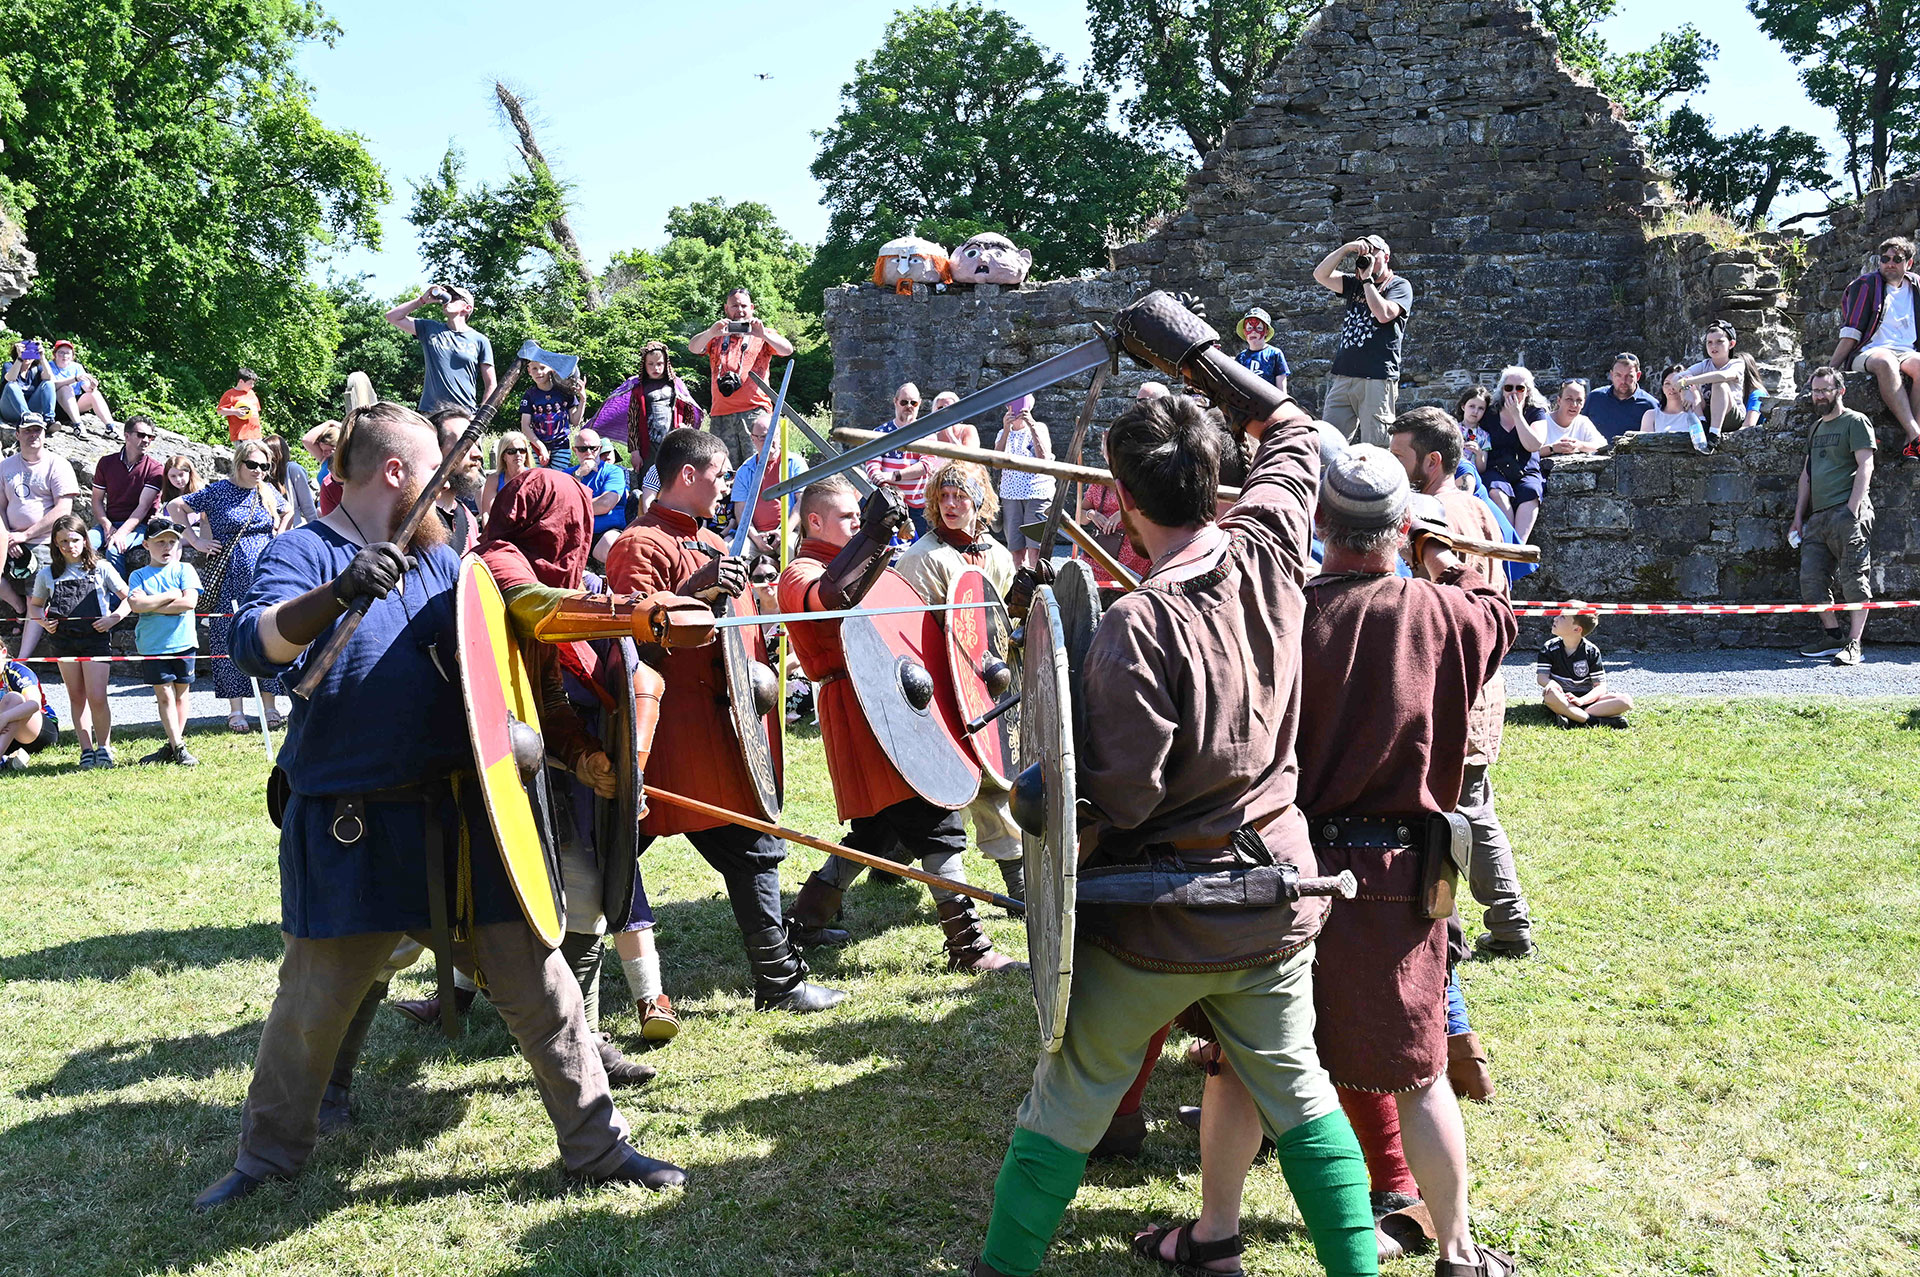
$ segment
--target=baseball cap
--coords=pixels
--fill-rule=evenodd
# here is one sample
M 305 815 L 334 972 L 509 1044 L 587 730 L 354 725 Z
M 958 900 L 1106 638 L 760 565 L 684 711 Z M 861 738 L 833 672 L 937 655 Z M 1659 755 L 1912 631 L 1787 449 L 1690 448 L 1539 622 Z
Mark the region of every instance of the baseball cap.
M 46 427 L 46 420 L 40 415 L 30 411 L 24 414 L 16 426 L 16 432 L 28 429 L 39 429 L 44 431 Z
M 457 285 L 444 285 L 452 297 L 463 301 L 470 305 L 475 304 L 476 300 L 474 293 L 467 288 Z
M 66 339 L 58 339 L 53 344 L 52 349 L 57 350 L 63 347 L 70 350 L 75 349 L 74 343 L 70 340 Z

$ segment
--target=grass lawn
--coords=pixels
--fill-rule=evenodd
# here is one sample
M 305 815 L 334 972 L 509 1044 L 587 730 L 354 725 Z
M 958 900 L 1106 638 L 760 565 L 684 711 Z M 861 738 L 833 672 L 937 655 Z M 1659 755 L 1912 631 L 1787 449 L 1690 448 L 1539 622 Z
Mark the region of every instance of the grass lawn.
M 939 935 L 922 888 L 868 879 L 849 898 L 855 945 L 817 961 L 818 978 L 854 994 L 842 1009 L 808 1018 L 752 1013 L 740 944 L 716 878 L 680 839 L 651 851 L 643 866 L 659 914 L 667 985 L 686 1021 L 652 1086 L 622 1096 L 642 1148 L 689 1166 L 695 1182 L 684 1195 L 566 1188 L 545 1116 L 497 1014 L 482 1008 L 457 1044 L 382 1013 L 356 1086 L 358 1127 L 324 1140 L 306 1176 L 202 1220 L 185 1203 L 230 1165 L 242 1095 L 278 961 L 276 846 L 260 795 L 265 766 L 258 738 L 196 736 L 202 767 L 79 773 L 72 743 L 0 789 L 0 1273 L 352 1273 L 905 1274 L 954 1272 L 978 1246 L 1009 1126 L 1034 1064 L 1036 1030 L 1024 978 L 970 979 L 929 970 Z M 1474 1025 L 1490 1044 L 1499 1098 L 1467 1114 L 1478 1232 L 1545 1274 L 1913 1274 L 1920 1271 L 1920 892 L 1919 711 L 1902 703 L 1669 702 L 1644 707 L 1632 732 L 1561 732 L 1517 708 L 1496 780 L 1545 956 L 1464 970 Z M 1197 1074 L 1169 1062 L 1147 1096 L 1155 1124 L 1142 1162 L 1094 1168 L 1051 1254 L 1049 1273 L 1147 1273 L 1124 1249 L 1128 1230 L 1198 1208 L 1197 1143 L 1171 1116 L 1198 1093 Z M 1319 1273 L 1276 1167 L 1261 1165 L 1248 1195 L 1249 1272 Z M 821 833 L 835 829 L 818 744 L 797 741 L 790 822 Z M 608 969 L 609 1030 L 630 1040 L 638 1025 L 617 971 Z M 1020 925 L 986 909 L 1001 948 L 1022 950 Z M 396 996 L 423 996 L 431 978 L 424 964 L 395 983 Z M 803 850 L 786 865 L 790 891 L 815 863 Z M 1428 1274 L 1431 1259 L 1408 1259 L 1388 1274 Z M 124 758 L 152 747 L 127 737 Z

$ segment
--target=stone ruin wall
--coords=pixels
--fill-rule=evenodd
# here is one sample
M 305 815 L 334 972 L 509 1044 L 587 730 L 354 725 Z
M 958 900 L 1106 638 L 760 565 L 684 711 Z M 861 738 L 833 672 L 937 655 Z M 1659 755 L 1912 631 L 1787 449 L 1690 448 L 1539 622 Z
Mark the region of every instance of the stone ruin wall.
M 1699 233 L 1659 234 L 1660 192 L 1639 141 L 1607 100 L 1559 65 L 1554 38 L 1509 0 L 1393 0 L 1325 10 L 1224 142 L 1189 182 L 1189 207 L 1141 242 L 1116 250 L 1111 271 L 1014 289 L 960 287 L 912 296 L 853 286 L 826 295 L 826 322 L 835 353 L 835 420 L 867 427 L 884 419 L 897 383 L 966 393 L 1091 336 L 1091 326 L 1152 286 L 1196 293 L 1223 334 L 1247 305 L 1269 309 L 1303 403 L 1319 403 L 1341 310 L 1311 278 L 1312 265 L 1336 244 L 1371 231 L 1385 235 L 1416 290 L 1400 402 L 1452 404 L 1460 389 L 1522 361 L 1549 387 L 1568 374 L 1603 379 L 1613 352 L 1633 349 L 1651 367 L 1700 359 L 1699 334 L 1716 318 L 1731 321 L 1761 365 L 1769 396 L 1761 429 L 1729 437 L 1714 457 L 1698 457 L 1678 439 L 1635 440 L 1609 456 L 1561 461 L 1538 533 L 1544 569 L 1521 583 L 1523 597 L 1639 601 L 1778 601 L 1798 598 L 1797 553 L 1785 544 L 1809 417 L 1799 389 L 1832 349 L 1841 289 L 1865 267 L 1879 238 L 1920 228 L 1920 181 L 1900 183 L 1837 215 L 1821 237 L 1766 233 L 1723 248 Z M 1849 402 L 1874 417 L 1883 445 L 1874 482 L 1876 596 L 1920 596 L 1920 467 L 1896 463 L 1898 433 L 1869 387 L 1857 386 Z M 1608 617 L 1605 630 L 1619 646 L 1797 645 L 1811 623 L 1805 616 Z M 1060 386 L 1040 395 L 1037 411 L 1064 450 L 1084 389 Z M 1920 615 L 1877 613 L 1868 632 L 1875 641 L 1920 641 Z M 1107 384 L 1095 421 L 1121 412 L 1145 373 L 1129 365 Z M 1532 620 L 1522 630 L 1530 642 L 1546 627 Z

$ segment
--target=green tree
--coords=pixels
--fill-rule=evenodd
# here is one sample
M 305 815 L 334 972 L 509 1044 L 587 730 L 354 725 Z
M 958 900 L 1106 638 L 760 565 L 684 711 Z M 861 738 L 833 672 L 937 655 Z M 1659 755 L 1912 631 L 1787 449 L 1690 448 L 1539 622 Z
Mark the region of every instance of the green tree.
M 1800 190 L 1824 190 L 1833 185 L 1823 145 L 1810 134 L 1785 126 L 1768 133 L 1757 126 L 1724 136 L 1713 133 L 1712 120 L 1683 105 L 1666 119 L 1663 143 L 1672 160 L 1673 177 L 1683 199 L 1708 206 L 1761 227 L 1776 197 Z
M 526 292 L 544 281 L 531 273 L 530 257 L 543 256 L 551 263 L 558 257 L 550 226 L 565 206 L 565 194 L 549 175 L 517 174 L 498 185 L 480 184 L 464 190 L 465 155 L 459 148 L 450 145 L 434 175 L 412 183 L 414 201 L 407 218 L 418 234 L 421 254 L 431 279 L 463 285 L 474 292 L 479 305 L 508 310 L 527 301 Z
M 423 368 L 418 342 L 385 321 L 385 312 L 405 297 L 384 301 L 368 293 L 363 276 L 331 281 L 327 289 L 339 322 L 340 336 L 335 352 L 332 385 L 343 386 L 348 374 L 357 370 L 366 373 L 381 398 L 415 404 L 422 390 Z M 338 417 L 339 407 L 330 403 L 324 416 Z
M 1121 113 L 1139 138 L 1158 138 L 1171 131 L 1183 136 L 1196 155 L 1203 156 L 1219 146 L 1227 126 L 1248 113 L 1260 84 L 1268 78 L 1324 0 L 1087 0 L 1093 72 L 1113 90 L 1135 89 Z
M 903 10 L 888 25 L 879 48 L 857 63 L 834 125 L 823 133 L 811 172 L 823 185 L 831 223 L 809 286 L 859 278 L 868 273 L 880 242 L 939 219 L 999 230 L 1033 250 L 1037 274 L 1055 276 L 1105 266 L 1108 246 L 1136 235 L 1152 218 L 1179 205 L 1184 169 L 1166 152 L 1117 133 L 1107 125 L 1108 95 L 1092 85 L 1069 80 L 1063 60 L 1049 53 L 1004 13 L 971 2 Z
M 378 210 L 389 196 L 387 183 L 358 137 L 328 128 L 311 113 L 309 87 L 294 74 L 295 52 L 306 42 L 331 43 L 339 30 L 311 0 L 230 0 L 190 5 L 164 0 L 19 0 L 0 26 L 0 120 L 8 143 L 0 155 L 0 194 L 20 209 L 41 275 L 8 316 L 16 327 L 77 337 L 118 405 L 190 413 L 209 430 L 217 420 L 211 404 L 241 362 L 261 369 L 268 416 L 301 418 L 328 393 L 338 323 L 327 293 L 308 278 L 318 249 L 333 243 L 379 244 Z
M 1886 185 L 1893 162 L 1920 157 L 1920 6 L 1910 0 L 1748 0 L 1748 9 L 1768 35 L 1775 39 L 1801 71 L 1801 80 L 1811 100 L 1832 112 L 1847 147 L 1845 166 L 1857 196 Z

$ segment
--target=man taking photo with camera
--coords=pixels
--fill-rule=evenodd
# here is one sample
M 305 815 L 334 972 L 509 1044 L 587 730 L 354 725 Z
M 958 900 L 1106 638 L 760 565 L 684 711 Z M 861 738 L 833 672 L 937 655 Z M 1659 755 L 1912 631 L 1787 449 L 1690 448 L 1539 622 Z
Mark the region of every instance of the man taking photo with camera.
M 1401 358 L 1401 347 L 1414 295 L 1410 282 L 1391 271 L 1391 248 L 1379 235 L 1372 235 L 1336 247 L 1313 269 L 1314 280 L 1344 298 L 1346 307 L 1331 368 L 1332 375 L 1320 415 L 1352 440 L 1387 448 L 1394 417 Z
M 746 287 L 736 287 L 726 295 L 723 316 L 688 342 L 689 353 L 707 355 L 710 362 L 711 415 L 707 428 L 726 443 L 733 464 L 740 465 L 751 453 L 752 417 L 771 412 L 771 398 L 753 381 L 754 374 L 766 381 L 772 356 L 792 357 L 794 345 L 755 317 L 753 301 Z
M 493 352 L 488 338 L 468 325 L 476 303 L 473 292 L 455 285 L 434 284 L 417 298 L 391 309 L 385 316 L 388 323 L 419 340 L 424 359 L 424 381 L 418 412 L 426 416 L 445 408 L 460 408 L 472 415 L 491 394 L 496 382 Z M 446 322 L 411 318 L 416 310 L 435 303 L 442 307 Z

